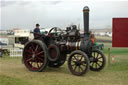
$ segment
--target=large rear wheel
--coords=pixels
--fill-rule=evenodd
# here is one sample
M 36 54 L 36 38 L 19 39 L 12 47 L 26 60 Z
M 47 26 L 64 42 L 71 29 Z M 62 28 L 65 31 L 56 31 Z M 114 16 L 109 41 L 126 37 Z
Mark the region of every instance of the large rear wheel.
M 39 72 L 44 70 L 43 69 L 47 66 L 48 61 L 47 57 L 48 55 L 46 54 L 48 54 L 46 45 L 41 41 L 39 40 L 33 40 L 29 42 L 25 45 L 23 52 L 23 61 L 26 67 L 31 71 Z

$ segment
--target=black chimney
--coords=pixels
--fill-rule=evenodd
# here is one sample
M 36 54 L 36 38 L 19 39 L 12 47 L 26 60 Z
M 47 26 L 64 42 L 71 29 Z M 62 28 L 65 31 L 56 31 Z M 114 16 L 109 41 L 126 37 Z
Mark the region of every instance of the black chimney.
M 88 6 L 85 6 L 83 9 L 83 14 L 84 26 L 84 34 L 89 34 L 89 10 Z

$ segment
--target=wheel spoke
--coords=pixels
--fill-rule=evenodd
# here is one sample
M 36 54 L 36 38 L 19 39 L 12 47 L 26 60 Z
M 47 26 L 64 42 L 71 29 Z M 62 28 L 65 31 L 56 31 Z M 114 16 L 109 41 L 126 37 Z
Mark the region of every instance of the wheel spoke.
M 42 58 L 38 57 L 37 57 L 39 61 L 44 61 Z
M 36 47 L 35 52 L 37 52 L 38 46 L 37 44 Z
M 34 49 L 35 48 L 32 42 L 31 45 L 32 49 Z M 34 52 L 34 51 L 33 50 L 33 52 Z
M 37 67 L 40 68 L 40 67 L 37 61 Z
M 72 56 L 76 59 L 74 60 L 79 60 L 75 57 L 77 56 Z
M 101 62 L 102 64 L 103 61 L 98 60 L 98 62 Z
M 32 57 L 32 55 L 28 55 L 26 56 Z
M 97 58 L 99 59 L 103 58 L 101 57 Z
M 100 64 L 97 62 L 96 64 L 100 67 Z
M 83 56 L 81 56 L 80 61 L 83 59 Z
M 43 51 L 42 51 L 38 53 L 37 52 L 36 56 L 41 54 L 45 52 Z
M 30 58 L 26 60 L 27 62 L 33 60 L 33 58 Z
M 32 52 L 33 54 L 34 52 L 32 48 L 31 46 L 30 48 Z
M 96 59 L 97 57 L 98 59 L 99 54 L 98 52 Z
M 81 61 L 81 64 L 86 64 L 86 61 Z
M 73 61 L 77 61 L 76 60 L 73 56 L 71 60 Z
M 75 65 L 74 70 L 76 70 L 77 66 L 76 67 Z
M 86 64 L 81 64 L 81 65 L 86 67 Z
M 35 48 L 32 42 L 30 47 L 32 51 L 33 54 L 34 52 L 34 48 Z
M 79 67 L 83 72 L 83 69 L 80 65 Z
M 75 60 L 70 61 L 75 63 L 77 61 Z

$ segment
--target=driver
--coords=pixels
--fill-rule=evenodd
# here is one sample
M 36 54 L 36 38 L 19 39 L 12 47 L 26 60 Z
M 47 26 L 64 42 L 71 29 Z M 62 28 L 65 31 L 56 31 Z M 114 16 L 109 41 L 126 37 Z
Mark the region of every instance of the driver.
M 36 24 L 36 28 L 34 30 L 34 38 L 38 38 L 39 36 L 39 35 L 35 33 L 40 33 L 40 25 L 38 24 Z

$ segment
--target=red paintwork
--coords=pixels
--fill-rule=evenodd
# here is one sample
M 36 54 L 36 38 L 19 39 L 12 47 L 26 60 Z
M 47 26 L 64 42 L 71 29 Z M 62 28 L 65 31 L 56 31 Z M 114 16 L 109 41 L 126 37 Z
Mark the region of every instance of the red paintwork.
M 112 42 L 112 47 L 128 47 L 128 18 L 113 18 L 112 31 L 113 29 Z

